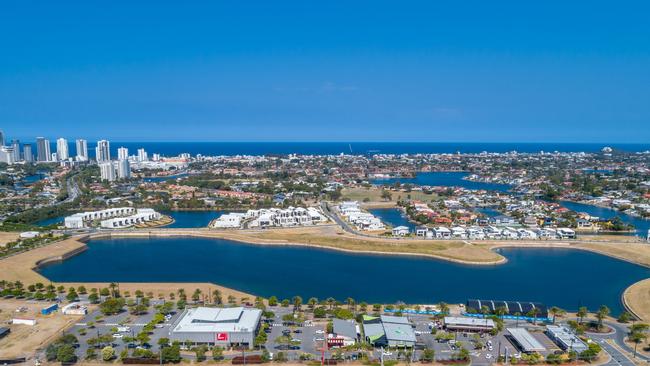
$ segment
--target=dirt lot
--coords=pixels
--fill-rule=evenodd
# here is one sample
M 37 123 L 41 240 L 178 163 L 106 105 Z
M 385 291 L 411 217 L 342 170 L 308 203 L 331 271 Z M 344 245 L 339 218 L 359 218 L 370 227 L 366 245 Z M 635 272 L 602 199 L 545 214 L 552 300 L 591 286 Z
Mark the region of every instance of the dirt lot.
M 0 357 L 4 358 L 23 357 L 31 357 L 36 349 L 42 347 L 57 337 L 61 335 L 62 331 L 74 324 L 81 317 L 77 316 L 65 316 L 59 312 L 46 316 L 40 314 L 41 309 L 50 303 L 40 302 L 31 302 L 23 300 L 10 300 L 4 299 L 0 301 L 0 322 L 4 327 L 8 327 L 12 333 L 0 340 Z M 7 324 L 13 317 L 30 318 L 35 318 L 37 322 L 36 326 Z M 27 312 L 15 312 L 20 307 L 27 307 Z
M 17 232 L 0 232 L 0 247 L 4 247 L 7 243 L 15 240 L 19 237 L 19 233 Z

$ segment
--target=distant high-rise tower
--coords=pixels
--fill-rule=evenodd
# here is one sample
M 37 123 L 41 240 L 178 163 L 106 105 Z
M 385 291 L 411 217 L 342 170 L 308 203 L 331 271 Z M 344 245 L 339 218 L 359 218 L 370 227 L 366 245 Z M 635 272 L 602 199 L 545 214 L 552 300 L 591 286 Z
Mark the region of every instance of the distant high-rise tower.
M 128 148 L 124 147 L 120 147 L 119 149 L 118 147 L 118 160 L 128 159 Z
M 34 161 L 34 158 L 32 150 L 32 145 L 30 144 L 24 144 L 23 147 L 23 157 L 24 161 L 30 163 Z
M 4 146 L 5 144 L 5 138 L 4 134 L 2 130 L 0 130 L 0 146 Z
M 118 170 L 117 168 L 119 180 L 120 179 L 126 179 L 130 178 L 130 165 L 128 160 L 126 159 L 120 159 L 118 162 Z
M 76 159 L 79 161 L 88 161 L 88 152 L 87 141 L 84 139 L 77 139 L 76 142 Z
M 21 161 L 21 146 L 20 141 L 16 139 L 17 140 L 12 140 L 12 144 L 14 157 L 14 161 L 17 162 Z
M 144 148 L 140 148 L 139 150 L 138 148 L 138 161 L 148 161 L 148 155 Z
M 47 162 L 51 160 L 50 144 L 49 140 L 46 139 L 42 137 L 37 137 L 36 141 L 37 145 L 37 160 L 40 162 Z
M 57 139 L 57 156 L 59 161 L 67 160 L 69 158 L 68 141 L 64 138 L 61 138 Z
M 105 140 L 101 140 L 97 142 L 96 153 L 96 158 L 97 162 L 105 162 L 110 161 L 110 145 L 109 141 Z
M 10 165 L 14 163 L 14 156 L 13 147 L 9 146 L 0 146 L 0 162 L 2 162 L 6 163 Z

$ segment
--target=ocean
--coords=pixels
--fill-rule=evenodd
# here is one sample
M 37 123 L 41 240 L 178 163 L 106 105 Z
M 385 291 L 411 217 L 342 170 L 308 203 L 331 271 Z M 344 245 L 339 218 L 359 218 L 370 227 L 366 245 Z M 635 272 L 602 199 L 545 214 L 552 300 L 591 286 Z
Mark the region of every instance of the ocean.
M 137 149 L 144 148 L 150 156 L 154 153 L 158 153 L 164 156 L 176 156 L 182 153 L 188 153 L 193 156 L 198 154 L 211 156 L 222 155 L 228 156 L 239 155 L 266 155 L 279 154 L 284 155 L 291 154 L 314 155 L 356 154 L 360 155 L 375 154 L 453 153 L 479 153 L 484 151 L 500 153 L 514 151 L 525 153 L 552 152 L 597 152 L 606 146 L 628 152 L 638 152 L 650 150 L 650 144 L 615 144 L 593 143 L 482 143 L 460 142 L 303 142 L 127 142 L 111 141 L 111 156 L 117 156 L 118 147 L 125 147 L 129 149 L 129 154 L 133 155 L 137 153 Z M 95 141 L 88 141 L 89 156 L 94 157 Z M 72 155 L 76 154 L 74 141 L 69 141 L 69 150 Z M 52 141 L 52 152 L 56 151 L 56 144 Z

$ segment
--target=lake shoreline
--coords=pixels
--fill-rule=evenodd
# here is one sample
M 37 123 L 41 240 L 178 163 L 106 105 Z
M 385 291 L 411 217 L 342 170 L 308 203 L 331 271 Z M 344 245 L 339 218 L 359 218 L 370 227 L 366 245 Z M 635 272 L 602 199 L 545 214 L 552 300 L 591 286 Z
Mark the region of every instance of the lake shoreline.
M 233 236 L 234 232 L 222 232 L 194 230 L 159 233 L 141 230 L 135 230 L 131 232 L 111 232 L 79 236 L 67 239 L 61 242 L 54 243 L 49 246 L 22 253 L 21 256 L 32 258 L 26 262 L 31 264 L 24 268 L 15 268 L 25 264 L 25 260 L 19 260 L 14 264 L 9 265 L 14 268 L 10 271 L 2 270 L 3 274 L 14 273 L 17 278 L 23 281 L 42 282 L 48 280 L 40 274 L 39 269 L 47 264 L 64 261 L 71 257 L 84 252 L 87 248 L 87 242 L 95 239 L 163 237 L 190 237 L 222 239 L 246 244 L 259 245 L 308 247 L 319 249 L 330 250 L 354 254 L 366 254 L 384 256 L 398 256 L 421 257 L 467 265 L 475 265 L 481 267 L 488 265 L 498 265 L 507 263 L 507 259 L 496 251 L 502 248 L 545 248 L 574 249 L 586 251 L 613 258 L 649 268 L 650 264 L 648 262 L 593 247 L 580 246 L 581 243 L 554 242 L 550 243 L 515 242 L 495 243 L 486 243 L 489 249 L 499 255 L 503 259 L 489 263 L 468 261 L 426 254 L 384 252 L 355 250 L 310 244 L 263 240 L 238 236 Z M 627 287 L 621 296 L 621 301 L 625 309 L 645 320 L 650 320 L 650 314 L 639 314 L 638 307 L 637 291 L 631 293 L 631 289 L 643 282 L 650 286 L 650 281 L 642 280 Z M 142 285 L 163 287 L 159 282 L 143 282 L 136 285 Z M 231 289 L 212 283 L 206 283 L 221 289 L 244 293 L 235 289 Z M 180 282 L 169 287 L 187 286 L 188 284 Z M 6 267 L 8 261 L 0 259 L 0 271 L 3 263 Z M 52 253 L 46 250 L 50 247 L 58 249 Z M 39 249 L 46 249 L 45 253 Z

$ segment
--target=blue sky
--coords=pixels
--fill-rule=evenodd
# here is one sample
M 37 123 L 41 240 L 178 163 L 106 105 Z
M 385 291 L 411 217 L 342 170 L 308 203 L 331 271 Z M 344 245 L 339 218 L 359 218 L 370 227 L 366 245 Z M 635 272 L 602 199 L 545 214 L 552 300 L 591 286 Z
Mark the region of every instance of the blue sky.
M 29 140 L 36 136 L 143 141 L 404 141 L 649 142 L 650 133 L 650 22 L 646 21 L 650 8 L 646 2 L 510 1 L 392 1 L 208 1 L 202 2 L 128 1 L 31 2 L 0 3 L 0 126 L 7 136 Z

